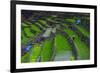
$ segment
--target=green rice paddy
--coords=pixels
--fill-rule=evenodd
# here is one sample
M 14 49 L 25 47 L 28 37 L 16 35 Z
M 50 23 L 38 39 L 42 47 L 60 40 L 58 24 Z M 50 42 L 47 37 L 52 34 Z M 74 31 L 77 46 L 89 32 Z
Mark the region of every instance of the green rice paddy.
M 20 48 L 22 49 L 22 52 L 24 52 L 21 56 L 21 63 L 37 62 L 41 62 L 58 61 L 67 61 L 71 60 L 69 61 L 80 60 L 88 60 L 90 57 L 90 50 L 89 45 L 88 45 L 83 41 L 81 41 L 81 39 L 75 31 L 68 27 L 69 26 L 73 26 L 74 23 L 75 27 L 73 28 L 77 28 L 80 32 L 81 33 L 85 36 L 89 38 L 90 38 L 90 32 L 86 30 L 86 29 L 81 26 L 75 24 L 76 20 L 77 19 L 71 18 L 73 19 L 66 17 L 64 17 L 64 19 L 61 18 L 61 20 L 64 20 L 64 21 L 69 23 L 70 24 L 59 22 L 61 23 L 57 23 L 60 21 L 56 21 L 53 19 L 59 18 L 59 15 L 55 17 L 56 16 L 50 15 L 39 19 L 33 23 L 27 20 L 24 21 L 26 22 L 22 22 L 21 27 L 22 27 L 21 32 L 21 44 L 24 44 L 24 48 Z M 79 59 L 75 59 L 74 53 L 73 49 L 74 49 L 72 44 L 76 45 L 74 47 L 78 49 L 79 50 L 76 50 L 79 57 Z M 46 31 L 47 33 L 48 28 L 52 29 L 51 32 L 51 33 L 48 32 L 50 35 L 49 37 L 43 35 L 47 35 L 45 33 Z M 62 35 L 60 32 L 60 30 L 64 32 L 65 35 Z M 52 30 L 55 29 L 55 34 Z M 83 17 L 87 20 L 89 18 Z M 70 39 L 72 43 L 69 42 Z M 60 26 L 63 25 L 64 27 Z M 56 26 L 59 25 L 59 27 Z M 50 21 L 50 25 L 49 23 Z

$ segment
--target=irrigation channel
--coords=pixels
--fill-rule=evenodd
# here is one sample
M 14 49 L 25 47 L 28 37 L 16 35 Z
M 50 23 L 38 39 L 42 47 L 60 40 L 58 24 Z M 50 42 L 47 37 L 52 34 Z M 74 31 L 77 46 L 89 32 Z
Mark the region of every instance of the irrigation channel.
M 77 17 L 77 19 L 64 17 L 63 19 L 57 16 L 51 15 L 49 16 L 39 16 L 33 17 L 29 20 L 26 20 L 22 21 L 21 26 L 21 61 L 22 63 L 35 62 L 40 62 L 57 61 L 66 61 L 81 60 L 85 60 L 90 58 L 90 34 L 88 28 L 85 28 L 85 26 L 81 26 L 82 24 L 82 19 L 85 23 L 87 20 L 87 24 L 89 20 L 87 19 L 90 17 L 85 17 L 85 16 L 81 19 Z

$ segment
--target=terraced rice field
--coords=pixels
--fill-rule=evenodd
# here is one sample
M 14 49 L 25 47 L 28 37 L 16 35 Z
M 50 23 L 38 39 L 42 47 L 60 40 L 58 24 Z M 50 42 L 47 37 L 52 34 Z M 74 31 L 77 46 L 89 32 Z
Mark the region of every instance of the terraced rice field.
M 40 11 L 29 11 L 33 14 L 29 14 L 28 11 L 25 10 L 23 10 L 21 20 L 22 18 L 21 25 L 21 63 L 40 62 L 58 61 L 66 61 L 83 60 L 88 60 L 90 57 L 90 43 L 87 42 L 88 44 L 87 46 L 86 42 L 86 41 L 90 40 L 90 31 L 89 31 L 82 26 L 84 25 L 81 25 L 82 18 L 84 18 L 84 22 L 85 21 L 89 21 L 89 14 L 79 13 L 80 14 L 72 13 L 67 13 L 69 14 L 58 12 L 59 13 L 54 12 L 54 14 L 48 12 L 48 13 L 41 11 L 43 13 L 39 14 L 37 13 Z M 88 24 L 88 28 L 89 26 L 91 24 Z M 43 14 L 44 12 L 44 16 Z M 90 22 L 86 22 L 88 23 Z M 36 13 L 38 14 L 35 14 Z M 86 26 L 87 28 L 87 25 Z

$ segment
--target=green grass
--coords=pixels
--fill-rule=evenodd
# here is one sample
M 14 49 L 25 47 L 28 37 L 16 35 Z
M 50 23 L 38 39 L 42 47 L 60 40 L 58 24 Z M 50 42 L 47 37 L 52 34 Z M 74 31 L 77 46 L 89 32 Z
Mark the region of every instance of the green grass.
M 71 53 L 69 57 L 69 60 L 72 60 L 70 61 L 74 60 L 75 57 L 73 56 L 72 51 L 72 47 L 70 43 L 69 43 L 67 39 L 69 38 L 61 35 L 62 34 L 57 34 L 55 38 L 55 42 L 56 54 L 55 58 L 61 56 L 59 57 L 63 56 L 61 57 L 65 56 L 66 58 L 68 53 L 69 55 L 69 51 Z
M 90 49 L 85 43 L 81 41 L 77 34 L 73 31 L 69 29 L 65 29 L 65 33 L 66 31 L 68 33 L 70 37 L 75 36 L 75 40 L 74 41 L 78 48 L 78 52 L 80 57 L 80 59 L 89 59 L 90 55 Z
M 43 24 L 40 25 L 48 27 L 48 25 L 46 21 L 42 19 L 38 20 Z
M 53 42 L 53 40 L 49 39 L 47 40 L 45 40 L 44 44 L 43 42 L 43 46 L 41 54 L 42 62 L 49 61 L 51 60 L 52 54 Z
M 31 48 L 30 52 L 32 52 L 30 58 L 30 62 L 36 62 L 39 56 L 41 51 L 41 47 L 40 44 L 35 44 L 37 45 L 33 45 L 35 46 Z
M 28 52 L 24 54 L 21 58 L 21 63 L 28 63 L 30 60 L 30 53 Z
M 37 32 L 40 32 L 40 30 L 36 25 L 31 23 L 27 21 L 26 23 L 28 23 L 26 24 L 32 26 L 30 28 Z
M 36 27 L 34 23 L 33 25 L 32 23 L 31 28 L 37 32 L 41 32 L 41 31 L 37 26 Z
M 80 30 L 78 31 L 82 31 L 80 32 L 82 33 L 87 37 L 91 36 L 90 35 L 90 33 L 85 29 L 77 25 L 75 27 Z
M 30 30 L 30 28 L 24 28 L 24 30 L 27 36 L 32 37 L 34 35 Z
M 77 21 L 74 19 L 70 19 L 66 18 L 65 21 L 72 23 L 75 23 Z
M 55 38 L 55 44 L 58 55 L 59 54 L 63 53 L 65 50 L 65 52 L 69 50 L 72 50 L 71 46 L 68 41 L 69 40 L 65 40 L 67 39 L 63 36 L 59 34 L 57 34 Z
M 23 36 L 23 40 L 21 40 L 21 43 L 26 44 L 27 44 L 27 43 L 29 39 L 30 38 L 26 38 L 25 36 Z
M 25 29 L 21 31 L 21 35 L 23 39 L 21 39 L 21 42 L 25 44 L 28 42 L 31 37 L 32 37 L 32 40 L 35 36 L 36 35 L 38 34 L 42 31 L 40 29 L 33 24 L 32 24 L 29 22 L 26 23 L 28 24 L 24 23 L 23 22 L 24 26 L 22 24 L 23 27 L 29 25 L 31 25 L 31 27 L 27 28 L 23 28 Z M 35 33 L 31 32 L 31 30 L 33 30 L 37 32 Z M 26 34 L 27 35 L 24 34 L 25 32 Z M 31 28 L 31 29 L 30 30 L 30 28 Z M 26 37 L 27 36 L 29 37 Z
M 49 16 L 46 18 L 53 19 L 57 17 L 54 16 Z
M 45 30 L 43 23 L 42 26 L 40 23 L 36 22 L 35 24 L 39 26 L 43 29 Z
M 23 27 L 26 26 L 24 27 L 29 26 L 29 25 L 25 23 L 22 23 L 21 27 L 22 25 Z
M 23 32 L 25 31 L 21 31 L 21 35 L 23 39 L 21 39 L 21 43 L 26 44 L 28 42 L 29 38 L 26 37 Z
M 53 53 L 54 50 L 52 49 L 56 49 L 56 55 L 59 55 L 57 56 L 64 54 L 66 57 L 66 53 L 69 51 L 72 51 L 72 45 L 68 42 L 67 38 L 69 37 L 66 37 L 60 34 L 56 34 L 55 40 L 49 39 L 46 40 L 42 42 L 43 47 L 40 46 L 40 44 L 35 44 L 34 47 L 31 48 L 29 52 L 28 52 L 24 55 L 22 56 L 21 61 L 23 63 L 32 62 L 36 62 L 40 55 L 41 57 L 42 62 L 44 62 L 51 61 L 51 60 Z M 23 28 L 24 27 L 29 26 L 29 28 L 25 28 L 25 29 L 21 31 L 21 35 L 23 39 L 21 39 L 21 43 L 26 44 L 28 42 L 29 42 L 30 39 L 33 39 L 34 41 L 34 37 L 38 34 L 42 32 L 38 26 L 36 26 L 36 24 L 45 29 L 44 26 L 48 27 L 50 25 L 48 25 L 46 20 L 42 19 L 39 19 L 38 21 L 33 24 L 30 22 L 26 21 L 26 23 L 22 23 Z M 75 40 L 74 41 L 77 47 L 78 47 L 78 51 L 80 59 L 89 59 L 90 55 L 90 49 L 85 43 L 80 40 L 80 38 L 74 31 L 67 28 L 68 29 L 64 29 L 65 32 L 68 33 L 68 34 L 70 37 L 75 36 Z M 89 31 L 88 33 L 84 28 L 80 28 L 82 27 L 76 25 L 76 29 L 77 27 L 85 36 L 89 37 L 90 35 Z M 70 22 L 66 25 L 64 24 L 66 27 L 71 24 L 76 22 L 75 19 L 71 18 L 73 19 L 69 18 L 70 19 L 66 18 L 65 21 L 68 22 Z M 51 21 L 57 23 L 53 20 L 57 17 L 53 16 L 49 16 L 48 18 L 44 18 L 49 20 L 47 21 Z M 73 53 L 70 57 L 70 60 L 74 60 L 74 58 Z M 32 30 L 36 31 L 36 33 L 33 33 L 31 30 Z M 30 37 L 26 37 L 24 33 L 25 32 L 27 36 L 28 36 Z M 40 21 L 41 23 L 41 24 L 39 23 Z M 31 29 L 30 31 L 30 27 Z

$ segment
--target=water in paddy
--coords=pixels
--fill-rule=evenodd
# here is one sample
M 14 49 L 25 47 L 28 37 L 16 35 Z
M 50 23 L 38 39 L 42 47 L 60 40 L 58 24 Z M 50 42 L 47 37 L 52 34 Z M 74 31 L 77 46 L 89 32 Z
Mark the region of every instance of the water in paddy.
M 63 61 L 70 60 L 72 53 L 71 51 L 67 51 L 65 52 L 64 52 L 60 54 L 56 54 L 56 56 L 54 60 L 57 61 Z
M 55 38 L 55 46 L 56 52 L 55 59 L 53 60 L 58 61 L 62 61 L 71 60 L 72 54 L 72 50 L 71 46 L 64 36 L 63 36 L 59 34 L 57 34 Z

